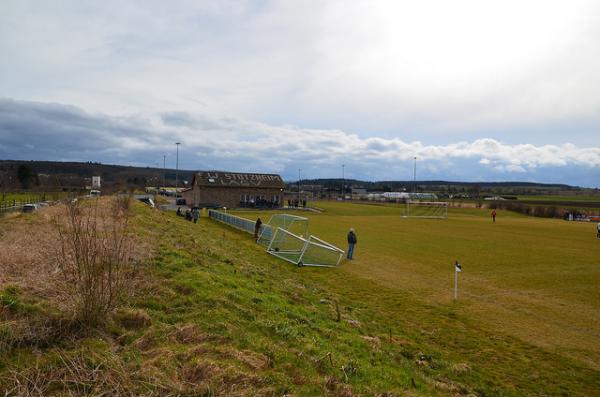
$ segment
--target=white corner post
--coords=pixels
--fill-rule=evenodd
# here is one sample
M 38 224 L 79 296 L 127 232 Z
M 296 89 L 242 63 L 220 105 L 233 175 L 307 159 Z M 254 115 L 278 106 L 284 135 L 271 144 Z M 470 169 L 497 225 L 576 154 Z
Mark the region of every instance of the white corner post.
M 457 300 L 458 294 L 458 273 L 462 271 L 462 268 L 459 262 L 457 261 L 455 261 L 455 269 L 454 288 L 454 300 Z
M 455 268 L 454 292 L 454 300 L 456 300 L 458 295 L 458 272 Z

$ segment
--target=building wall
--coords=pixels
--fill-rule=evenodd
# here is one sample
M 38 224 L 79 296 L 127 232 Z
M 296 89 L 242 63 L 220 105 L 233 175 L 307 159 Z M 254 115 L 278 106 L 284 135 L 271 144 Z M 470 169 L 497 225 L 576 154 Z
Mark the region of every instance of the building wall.
M 257 197 L 266 195 L 266 200 L 271 201 L 272 196 L 278 196 L 281 204 L 283 195 L 280 189 L 262 189 L 246 187 L 202 187 L 194 186 L 193 189 L 183 192 L 183 196 L 189 206 L 196 206 L 199 204 L 217 203 L 222 207 L 235 208 L 240 206 L 241 195 L 245 195 L 252 196 L 256 202 Z

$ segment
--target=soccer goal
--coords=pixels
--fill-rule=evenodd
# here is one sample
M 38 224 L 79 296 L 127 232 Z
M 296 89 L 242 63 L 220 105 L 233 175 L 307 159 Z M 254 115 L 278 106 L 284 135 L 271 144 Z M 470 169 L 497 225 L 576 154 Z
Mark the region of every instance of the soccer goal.
M 314 236 L 310 236 L 307 238 L 295 234 L 287 230 L 278 227 L 275 231 L 267 249 L 267 252 L 279 258 L 299 266 L 336 267 L 343 257 L 344 251 Z
M 271 216 L 271 217 L 267 223 L 262 225 L 258 237 L 257 242 L 265 247 L 269 245 L 277 229 L 280 228 L 302 237 L 307 236 L 308 230 L 308 218 L 286 214 L 276 214 Z
M 448 203 L 439 201 L 410 201 L 410 200 L 406 202 L 404 217 L 424 218 L 447 219 L 448 213 Z

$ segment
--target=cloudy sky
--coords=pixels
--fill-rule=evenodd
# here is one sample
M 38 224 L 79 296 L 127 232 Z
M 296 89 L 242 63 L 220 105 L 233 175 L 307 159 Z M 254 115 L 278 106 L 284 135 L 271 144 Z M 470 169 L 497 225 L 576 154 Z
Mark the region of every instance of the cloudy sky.
M 176 141 L 180 141 L 180 168 L 281 173 L 288 180 L 296 179 L 300 167 L 302 178 L 340 177 L 345 163 L 346 177 L 371 180 L 412 179 L 413 157 L 417 157 L 417 178 L 476 181 L 522 181 L 555 182 L 600 187 L 600 1 L 483 1 L 479 0 L 367 1 L 58 1 L 2 0 L 0 16 L 0 159 L 76 160 L 160 167 L 166 153 L 168 166 L 174 166 Z

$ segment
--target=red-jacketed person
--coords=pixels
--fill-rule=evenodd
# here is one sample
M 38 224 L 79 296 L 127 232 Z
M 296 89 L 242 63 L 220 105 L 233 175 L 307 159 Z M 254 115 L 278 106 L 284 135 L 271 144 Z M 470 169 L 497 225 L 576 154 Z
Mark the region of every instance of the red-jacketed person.
M 494 209 L 491 214 L 494 224 L 495 223 L 496 217 L 496 213 L 495 209 Z

